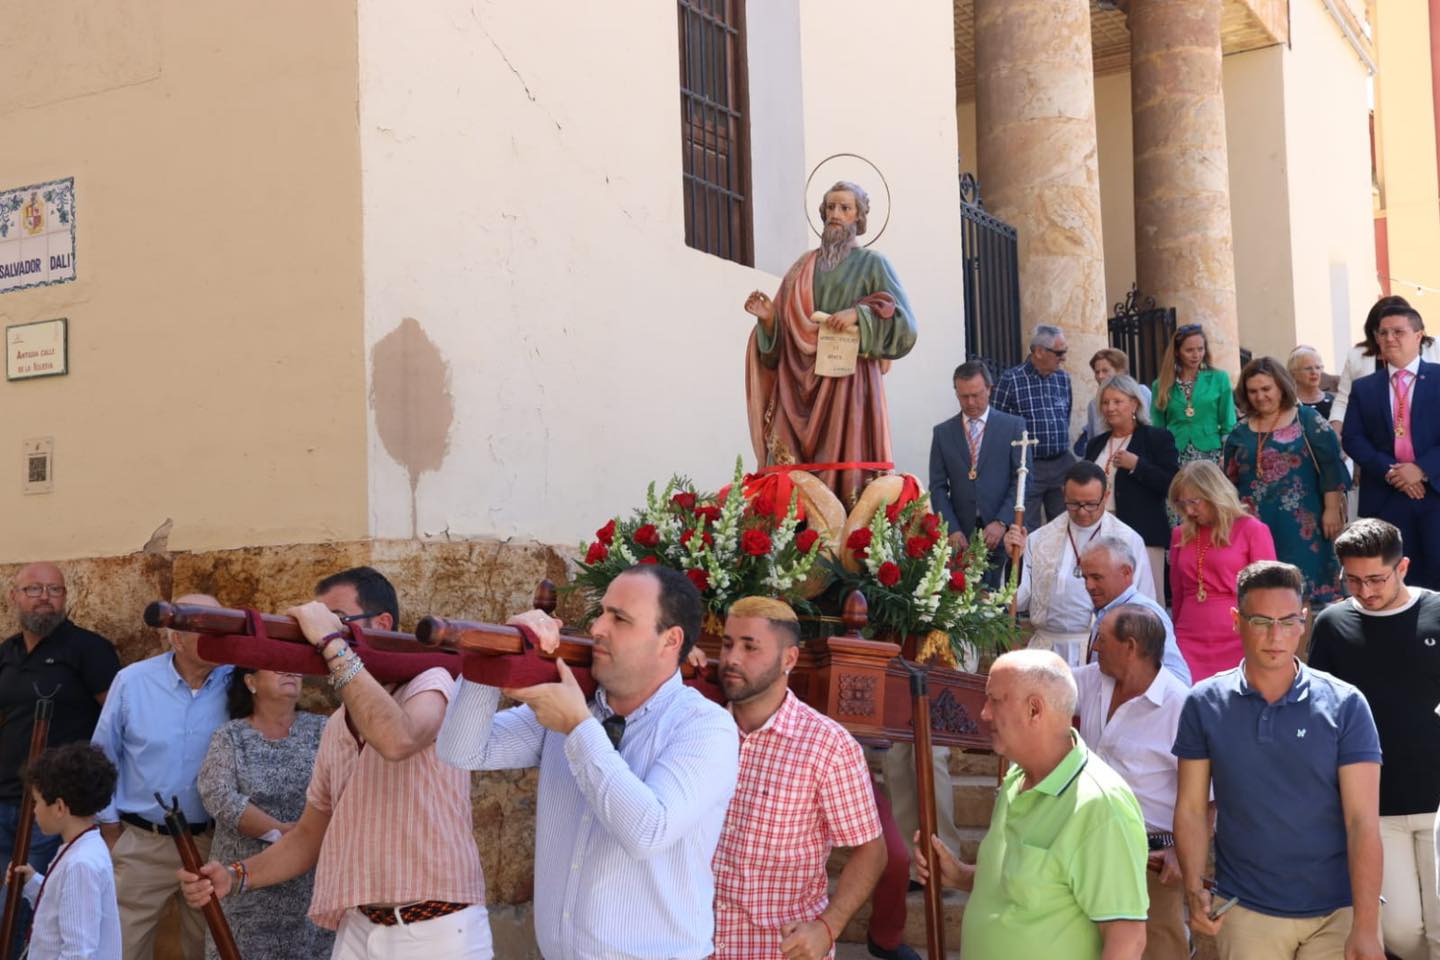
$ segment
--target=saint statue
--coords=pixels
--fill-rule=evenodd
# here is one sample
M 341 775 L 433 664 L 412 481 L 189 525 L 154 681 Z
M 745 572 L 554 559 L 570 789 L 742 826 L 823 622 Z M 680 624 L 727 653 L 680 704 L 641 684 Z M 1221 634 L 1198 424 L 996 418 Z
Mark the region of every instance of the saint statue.
M 758 319 L 747 346 L 746 378 L 749 424 L 757 460 L 763 466 L 778 464 L 868 464 L 866 468 L 852 467 L 812 470 L 848 507 L 853 506 L 868 475 L 886 470 L 873 464 L 891 461 L 891 439 L 883 377 L 893 359 L 904 357 L 914 346 L 917 334 L 914 316 L 895 271 L 884 255 L 857 246 L 856 237 L 865 233 L 870 204 L 868 194 L 855 183 L 840 180 L 826 192 L 819 208 L 824 226 L 820 248 L 806 253 L 787 271 L 774 301 L 762 291 L 751 292 L 743 309 Z M 843 377 L 817 376 L 815 366 L 820 323 L 836 331 L 859 330 L 859 354 L 854 373 Z

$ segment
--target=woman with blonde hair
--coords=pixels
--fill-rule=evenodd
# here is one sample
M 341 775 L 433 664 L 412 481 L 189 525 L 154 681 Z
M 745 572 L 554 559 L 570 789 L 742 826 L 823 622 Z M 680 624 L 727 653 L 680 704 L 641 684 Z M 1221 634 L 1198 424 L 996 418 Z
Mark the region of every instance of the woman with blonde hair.
M 1206 334 L 1202 326 L 1198 323 L 1182 325 L 1175 331 L 1161 364 L 1159 376 L 1152 385 L 1151 419 L 1155 426 L 1169 430 L 1174 437 L 1181 464 L 1204 458 L 1219 464 L 1223 440 L 1236 424 L 1236 415 L 1229 378 L 1225 371 L 1213 368 Z
M 1169 557 L 1172 598 L 1172 617 L 1176 640 L 1196 682 L 1237 665 L 1244 656 L 1239 636 L 1234 630 L 1230 610 L 1237 605 L 1235 586 L 1238 572 L 1255 561 L 1276 559 L 1274 540 L 1268 527 L 1245 510 L 1233 485 L 1218 466 L 1207 460 L 1197 460 L 1180 468 L 1169 488 L 1170 505 L 1183 520 L 1172 532 Z
M 1331 410 L 1335 399 L 1333 394 L 1322 389 L 1321 382 L 1324 372 L 1324 363 L 1319 353 L 1314 347 L 1302 344 L 1295 347 L 1290 353 L 1287 364 L 1288 371 L 1296 383 L 1298 401 L 1315 410 L 1327 421 L 1331 419 Z

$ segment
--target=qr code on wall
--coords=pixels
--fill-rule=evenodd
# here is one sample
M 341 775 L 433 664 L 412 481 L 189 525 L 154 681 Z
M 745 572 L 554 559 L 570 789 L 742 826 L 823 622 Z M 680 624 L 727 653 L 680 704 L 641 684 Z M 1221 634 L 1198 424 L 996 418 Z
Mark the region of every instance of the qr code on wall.
M 45 455 L 32 455 L 27 458 L 28 466 L 28 483 L 49 483 L 49 457 Z

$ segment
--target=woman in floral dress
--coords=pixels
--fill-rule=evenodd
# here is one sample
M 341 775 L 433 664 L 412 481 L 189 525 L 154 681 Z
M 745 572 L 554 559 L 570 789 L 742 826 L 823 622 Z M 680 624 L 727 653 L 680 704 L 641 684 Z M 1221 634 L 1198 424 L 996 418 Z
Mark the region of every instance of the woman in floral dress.
M 1316 411 L 1298 402 L 1295 384 L 1282 363 L 1271 357 L 1253 359 L 1242 371 L 1234 399 L 1245 416 L 1226 439 L 1223 452 L 1226 475 L 1235 483 L 1242 502 L 1270 529 L 1278 559 L 1298 566 L 1306 577 L 1309 604 L 1313 610 L 1341 598 L 1338 565 L 1330 542 L 1344 526 L 1344 492 L 1348 486 L 1337 435 Z

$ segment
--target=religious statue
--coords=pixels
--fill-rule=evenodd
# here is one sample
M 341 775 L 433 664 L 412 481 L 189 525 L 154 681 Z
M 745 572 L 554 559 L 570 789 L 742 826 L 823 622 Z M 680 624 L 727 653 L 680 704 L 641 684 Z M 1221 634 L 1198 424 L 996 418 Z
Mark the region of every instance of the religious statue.
M 855 183 L 840 180 L 825 193 L 820 209 L 823 230 L 820 248 L 806 252 L 786 273 L 774 301 L 762 291 L 751 292 L 743 309 L 758 319 L 747 346 L 746 379 L 749 425 L 759 465 L 796 464 L 816 474 L 848 506 L 853 506 L 868 475 L 890 470 L 891 439 L 883 377 L 892 360 L 903 357 L 914 347 L 917 334 L 914 316 L 892 264 L 882 255 L 857 245 L 856 237 L 865 233 L 870 204 L 868 194 Z M 858 333 L 858 353 L 853 373 L 839 377 L 817 374 L 817 349 L 823 329 L 837 333 Z

